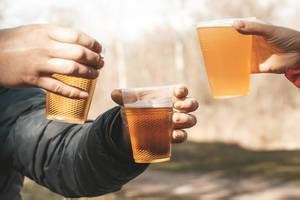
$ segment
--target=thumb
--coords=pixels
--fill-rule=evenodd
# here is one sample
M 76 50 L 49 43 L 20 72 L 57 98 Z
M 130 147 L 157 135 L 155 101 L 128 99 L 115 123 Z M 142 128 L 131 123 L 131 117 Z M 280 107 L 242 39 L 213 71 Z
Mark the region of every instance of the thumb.
M 278 53 L 280 54 L 274 54 L 269 57 L 265 62 L 259 65 L 259 71 L 263 73 L 283 73 L 287 71 L 289 69 L 296 68 L 300 65 L 298 64 L 297 63 L 297 57 L 296 53 L 286 53 L 282 54 Z
M 274 31 L 274 26 L 262 23 L 250 21 L 244 21 L 238 20 L 233 23 L 233 27 L 239 32 L 243 34 L 250 35 L 259 35 L 268 38 L 272 36 Z
M 122 106 L 123 104 L 122 93 L 120 89 L 116 89 L 112 91 L 111 95 L 111 99 L 116 103 Z
M 122 106 L 124 105 L 124 102 L 128 104 L 136 102 L 138 99 L 136 95 L 135 94 L 135 93 L 130 94 L 129 92 L 129 94 L 125 94 L 124 100 L 123 99 L 122 90 L 120 89 L 116 89 L 112 91 L 111 96 L 112 100 L 119 105 Z

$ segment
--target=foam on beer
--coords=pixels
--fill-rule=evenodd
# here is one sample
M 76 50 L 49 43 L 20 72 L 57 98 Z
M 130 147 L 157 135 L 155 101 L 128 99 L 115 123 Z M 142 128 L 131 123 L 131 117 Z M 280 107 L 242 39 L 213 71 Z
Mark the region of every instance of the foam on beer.
M 124 105 L 125 107 L 138 108 L 155 108 L 172 107 L 172 97 L 174 86 L 166 86 L 164 87 L 159 87 L 159 90 L 157 90 L 157 87 L 136 88 L 130 89 L 124 89 L 122 90 L 122 94 Z
M 124 103 L 125 107 L 138 108 L 159 108 L 168 107 L 172 107 L 172 99 L 170 98 L 165 98 L 167 99 L 153 100 L 137 100 L 136 102 L 132 103 Z
M 197 24 L 197 28 L 206 27 L 225 27 L 232 26 L 235 21 L 239 21 L 240 20 L 244 21 L 261 22 L 255 17 L 249 17 L 245 18 L 232 18 L 222 19 L 207 21 L 201 22 Z

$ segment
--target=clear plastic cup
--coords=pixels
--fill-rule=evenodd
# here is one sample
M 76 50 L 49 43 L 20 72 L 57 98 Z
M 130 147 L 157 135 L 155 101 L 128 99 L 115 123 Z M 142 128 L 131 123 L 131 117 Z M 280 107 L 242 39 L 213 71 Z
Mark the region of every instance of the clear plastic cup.
M 238 96 L 244 96 L 249 94 L 250 73 L 260 73 L 259 69 L 259 65 L 265 62 L 272 54 L 280 52 L 278 49 L 269 44 L 262 36 L 256 35 L 244 35 L 235 30 L 232 26 L 234 22 L 239 20 L 246 21 L 250 21 L 260 23 L 264 23 L 264 22 L 253 17 L 246 18 L 233 18 L 208 21 L 199 23 L 197 27 L 198 36 L 199 36 L 201 50 L 209 82 L 213 97 L 218 98 L 222 98 Z
M 144 88 L 122 89 L 122 96 L 124 104 L 123 111 L 124 125 L 129 133 L 133 155 L 133 157 L 136 163 L 153 163 L 166 161 L 170 159 L 171 153 L 171 136 L 173 129 L 172 117 L 173 111 L 172 101 L 174 86 L 166 86 L 162 87 L 148 87 Z
M 229 19 L 215 20 L 201 23 L 197 26 L 197 30 L 200 42 L 200 45 L 205 66 L 212 93 L 213 97 L 218 98 L 241 96 L 248 95 L 249 91 L 249 82 L 251 70 L 252 35 L 243 35 L 236 31 L 234 27 L 231 27 L 236 20 L 252 20 L 252 18 L 236 18 L 234 19 Z

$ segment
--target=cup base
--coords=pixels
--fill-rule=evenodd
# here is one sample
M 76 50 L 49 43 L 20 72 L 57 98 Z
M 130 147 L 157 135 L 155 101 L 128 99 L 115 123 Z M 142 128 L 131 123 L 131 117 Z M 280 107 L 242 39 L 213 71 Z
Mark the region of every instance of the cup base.
M 146 160 L 134 160 L 136 164 L 137 163 L 158 163 L 168 161 L 170 160 L 170 157 L 166 158 L 158 159 L 148 161 Z
M 250 94 L 248 93 L 244 94 L 232 95 L 216 96 L 213 96 L 214 99 L 226 99 L 230 98 L 239 97 L 247 96 Z
M 58 121 L 61 122 L 65 122 L 75 124 L 84 124 L 85 122 L 85 120 L 74 119 L 60 116 L 57 116 L 47 115 L 47 119 L 50 120 Z

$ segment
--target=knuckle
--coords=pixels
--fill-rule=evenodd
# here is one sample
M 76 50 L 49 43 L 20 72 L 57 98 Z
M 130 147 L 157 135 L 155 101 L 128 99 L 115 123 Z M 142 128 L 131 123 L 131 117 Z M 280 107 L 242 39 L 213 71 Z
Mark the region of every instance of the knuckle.
M 77 60 L 79 60 L 85 57 L 85 52 L 84 48 L 80 47 L 77 47 L 73 49 L 74 54 L 74 58 Z
M 90 75 L 94 75 L 95 74 L 95 70 L 91 67 L 87 67 L 86 69 L 86 73 Z
M 78 74 L 79 70 L 79 66 L 74 62 L 71 62 L 69 65 L 68 69 L 67 70 L 67 74 Z
M 37 85 L 39 80 L 39 76 L 37 75 L 28 75 L 24 77 L 23 81 L 28 84 L 31 85 Z
M 68 96 L 71 98 L 75 98 L 79 95 L 77 91 L 73 89 L 71 90 L 70 91 Z
M 92 78 L 92 79 L 97 77 L 97 71 L 90 67 L 85 67 L 84 74 L 85 74 L 87 78 Z
M 78 43 L 80 41 L 81 33 L 77 31 L 74 31 L 73 29 L 72 34 L 72 40 L 74 43 Z
M 57 84 L 53 85 L 53 91 L 56 93 L 62 93 L 63 90 L 61 85 Z
M 88 49 L 89 48 L 93 48 L 96 44 L 96 40 L 94 39 L 89 39 L 87 42 Z

